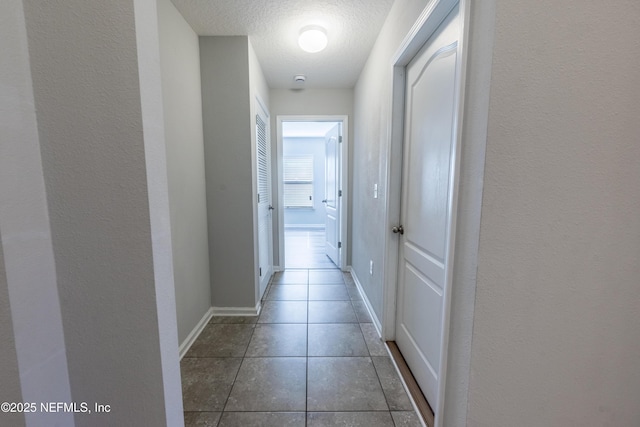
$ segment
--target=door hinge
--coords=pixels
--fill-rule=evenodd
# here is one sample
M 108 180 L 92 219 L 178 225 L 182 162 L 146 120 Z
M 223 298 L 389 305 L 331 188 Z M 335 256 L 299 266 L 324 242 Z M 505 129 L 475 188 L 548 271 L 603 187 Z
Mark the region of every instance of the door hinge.
M 258 192 L 257 196 L 257 200 L 259 204 L 260 202 L 260 195 Z
M 338 248 L 340 249 L 342 247 L 342 243 L 340 242 L 338 242 Z
M 342 197 L 342 190 L 339 190 L 338 193 L 338 197 Z
M 338 141 L 340 143 L 344 142 L 343 141 L 343 137 L 344 136 L 340 135 Z
M 261 278 L 262 274 L 262 270 L 263 269 L 259 268 L 259 275 Z

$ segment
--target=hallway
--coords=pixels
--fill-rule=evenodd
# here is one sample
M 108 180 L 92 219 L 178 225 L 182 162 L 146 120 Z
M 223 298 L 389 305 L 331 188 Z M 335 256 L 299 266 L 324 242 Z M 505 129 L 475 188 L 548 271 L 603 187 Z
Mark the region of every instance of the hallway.
M 416 427 L 421 425 L 384 345 L 379 339 L 363 302 L 350 274 L 334 269 L 292 269 L 275 275 L 266 293 L 261 314 L 255 317 L 213 317 L 181 362 L 182 383 L 186 426 L 217 426 L 221 427 L 244 426 L 309 426 Z

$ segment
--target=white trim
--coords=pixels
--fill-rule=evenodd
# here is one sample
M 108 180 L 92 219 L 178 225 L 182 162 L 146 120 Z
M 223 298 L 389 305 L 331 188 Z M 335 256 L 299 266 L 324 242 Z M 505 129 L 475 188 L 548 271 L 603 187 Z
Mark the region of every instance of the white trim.
M 459 4 L 461 34 L 459 42 L 459 60 L 456 71 L 456 96 L 455 107 L 457 112 L 454 125 L 456 144 L 453 161 L 455 162 L 450 181 L 452 190 L 451 204 L 449 208 L 449 219 L 450 229 L 446 247 L 447 257 L 447 268 L 445 272 L 445 293 L 443 297 L 442 331 L 440 361 L 440 370 L 438 378 L 437 404 L 434 408 L 435 427 L 442 427 L 443 420 L 450 322 L 451 312 L 451 289 L 452 285 L 457 216 L 457 206 L 459 194 L 457 190 L 460 171 L 460 155 L 464 106 L 464 91 L 467 62 L 468 15 L 469 11 L 468 0 L 438 0 L 429 4 L 423 11 L 393 57 L 391 65 L 393 69 L 392 110 L 389 134 L 390 139 L 387 168 L 388 202 L 385 211 L 385 223 L 389 230 L 394 225 L 399 224 L 401 217 L 402 171 L 402 153 L 404 126 L 404 99 L 406 67 L 454 7 Z M 399 239 L 388 230 L 384 237 L 385 257 L 382 274 L 384 278 L 382 326 L 381 331 L 383 340 L 395 340 L 396 306 Z
M 283 271 L 285 270 L 281 267 L 279 266 L 275 266 L 274 264 L 273 269 L 274 273 Z
M 402 167 L 404 128 L 404 104 L 405 68 L 456 4 L 459 0 L 440 0 L 431 3 L 424 9 L 392 58 L 393 76 L 391 100 L 392 110 L 388 137 L 391 142 L 388 146 L 387 178 L 388 197 L 385 212 L 385 222 L 388 230 L 400 223 L 400 211 L 402 188 Z M 385 280 L 383 311 L 383 338 L 387 340 L 395 340 L 395 322 L 399 241 L 398 236 L 388 232 L 384 234 L 385 260 L 382 274 Z M 464 18 L 461 3 L 461 18 Z M 464 44 L 460 43 L 460 53 Z
M 185 339 L 179 346 L 179 359 L 182 360 L 185 355 L 202 332 L 213 316 L 213 307 L 210 307 L 198 323 Z
M 351 269 L 351 275 L 360 294 L 367 310 L 372 320 L 374 326 L 379 337 L 384 340 L 381 333 L 382 325 L 371 304 L 366 294 L 363 289 L 361 282 L 359 280 L 355 271 Z M 348 267 L 349 269 L 352 267 Z
M 349 191 L 349 128 L 347 115 L 277 115 L 276 120 L 277 158 L 277 172 L 278 182 L 276 190 L 278 197 L 278 225 L 279 247 L 279 258 L 281 263 L 284 263 L 285 256 L 284 227 L 284 201 L 282 195 L 284 194 L 283 183 L 283 168 L 282 164 L 283 152 L 282 122 L 292 121 L 303 122 L 339 122 L 342 126 L 342 139 L 340 155 L 341 159 L 340 176 L 340 187 L 342 194 L 340 209 L 340 241 L 342 245 L 339 255 L 339 266 L 341 270 L 345 271 L 347 267 L 347 256 L 349 244 L 348 237 Z
M 262 300 L 265 296 L 270 283 L 275 272 L 274 266 L 270 264 L 270 265 L 267 266 L 267 271 L 263 273 L 266 281 L 266 283 L 264 291 L 261 295 L 259 295 L 260 300 Z M 258 277 L 262 278 L 262 275 Z
M 212 307 L 214 317 L 215 316 L 256 316 L 260 314 L 261 308 L 261 302 L 259 301 L 255 307 Z
M 392 110 L 390 126 L 387 126 L 389 140 L 387 156 L 388 160 L 386 173 L 387 201 L 384 214 L 384 223 L 389 230 L 400 223 L 402 190 L 401 186 L 402 178 L 403 147 L 404 125 L 403 121 L 404 105 L 405 67 L 394 66 L 393 77 L 392 97 L 391 102 Z M 382 266 L 383 290 L 382 338 L 386 341 L 395 341 L 395 330 L 398 262 L 399 248 L 399 239 L 397 234 L 392 234 L 388 231 L 383 236 L 383 246 L 385 250 L 385 261 Z

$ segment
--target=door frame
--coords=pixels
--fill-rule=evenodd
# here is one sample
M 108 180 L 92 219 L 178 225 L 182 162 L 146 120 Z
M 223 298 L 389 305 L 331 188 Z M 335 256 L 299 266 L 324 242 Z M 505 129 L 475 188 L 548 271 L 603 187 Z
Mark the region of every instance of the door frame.
M 277 164 L 277 175 L 278 179 L 277 190 L 278 210 L 279 262 L 281 265 L 279 269 L 284 271 L 285 265 L 284 217 L 284 201 L 282 195 L 284 194 L 283 173 L 283 147 L 282 122 L 338 122 L 342 124 L 342 140 L 340 151 L 339 186 L 342 191 L 342 196 L 340 202 L 340 235 L 341 249 L 339 253 L 339 263 L 338 267 L 343 271 L 347 271 L 347 254 L 349 245 L 347 229 L 348 225 L 348 208 L 349 194 L 348 190 L 349 164 L 348 150 L 349 146 L 349 140 L 348 115 L 277 115 L 276 120 L 277 156 L 276 160 Z
M 438 406 L 433 408 L 436 427 L 442 427 L 444 405 L 451 312 L 451 294 L 457 221 L 458 187 L 460 172 L 460 159 L 467 61 L 468 54 L 467 50 L 469 26 L 470 6 L 468 0 L 438 0 L 428 5 L 423 11 L 393 57 L 391 66 L 393 67 L 392 110 L 390 127 L 387 169 L 387 181 L 388 195 L 385 210 L 385 222 L 387 229 L 384 235 L 385 259 L 383 278 L 383 313 L 380 332 L 384 341 L 395 341 L 399 256 L 399 237 L 391 232 L 391 227 L 400 223 L 401 211 L 405 105 L 406 67 L 432 35 L 454 7 L 458 4 L 462 29 L 459 44 L 459 59 L 456 71 L 456 98 L 455 102 L 456 116 L 454 123 L 455 151 L 453 155 L 454 167 L 450 176 L 450 183 L 453 187 L 453 195 L 449 210 L 449 218 L 451 229 L 446 248 L 448 263 L 445 275 L 445 287 L 443 297 L 443 314 L 440 362 L 440 373 L 438 381 Z

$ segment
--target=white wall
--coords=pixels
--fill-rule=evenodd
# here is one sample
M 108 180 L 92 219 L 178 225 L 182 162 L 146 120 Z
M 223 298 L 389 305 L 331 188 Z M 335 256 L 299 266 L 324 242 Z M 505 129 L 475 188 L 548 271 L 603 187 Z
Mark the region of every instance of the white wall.
M 71 396 L 76 400 L 109 404 L 112 410 L 107 418 L 85 413 L 72 415 L 76 425 L 182 425 L 182 414 L 167 189 L 156 8 L 155 0 L 139 0 L 114 3 L 86 0 L 44 3 L 30 0 L 24 3 L 35 104 L 49 217 L 61 316 Z M 34 253 L 27 258 L 35 265 L 49 260 Z M 32 306 L 24 315 L 39 315 L 38 306 Z M 41 380 L 41 387 L 65 385 Z M 61 356 L 43 348 L 42 355 Z M 56 308 L 55 299 L 50 299 L 49 308 Z M 29 339 L 36 344 L 41 343 L 30 334 Z M 49 370 L 51 376 L 65 373 Z M 41 401 L 57 400 L 54 395 Z M 71 419 L 61 424 L 74 425 Z
M 349 160 L 349 194 L 352 195 L 353 167 L 353 126 L 352 121 L 354 117 L 354 93 L 352 89 L 270 89 L 271 126 L 272 156 L 273 171 L 272 176 L 272 188 L 277 189 L 278 185 L 277 167 L 278 163 L 277 152 L 277 116 L 282 115 L 347 115 L 349 119 Z M 274 264 L 283 268 L 284 260 L 279 260 L 279 243 L 278 226 L 279 222 L 278 211 L 274 209 L 273 213 L 274 245 Z M 348 230 L 352 231 L 352 199 L 350 199 L 348 210 Z M 351 265 L 352 247 L 350 243 L 347 253 L 347 265 Z M 278 196 L 274 191 L 273 206 L 279 206 Z M 348 241 L 352 240 L 351 234 Z
M 210 281 L 203 134 L 199 43 L 198 37 L 170 0 L 158 0 L 158 8 L 163 98 L 166 142 L 172 241 L 174 246 L 173 261 L 179 342 L 183 343 L 211 306 L 211 285 Z
M 640 262 L 640 102 L 640 42 L 637 36 L 640 5 L 633 1 L 591 2 L 517 2 L 498 0 L 497 7 L 476 304 L 469 398 L 468 425 L 623 426 L 639 425 L 640 371 L 638 367 L 640 351 Z

